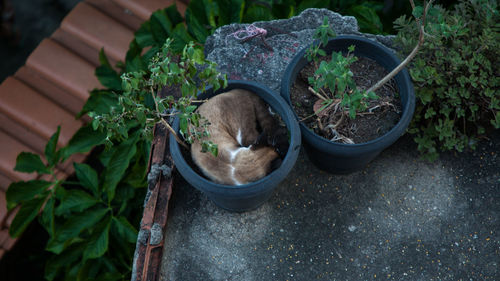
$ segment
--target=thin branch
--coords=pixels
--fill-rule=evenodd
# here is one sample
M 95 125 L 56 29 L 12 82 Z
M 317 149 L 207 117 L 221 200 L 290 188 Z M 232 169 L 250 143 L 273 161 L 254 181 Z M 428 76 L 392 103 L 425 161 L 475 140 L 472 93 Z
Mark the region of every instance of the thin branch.
M 413 50 L 403 62 L 394 69 L 381 80 L 371 87 L 367 92 L 374 92 L 391 79 L 398 73 L 413 59 L 424 42 L 424 38 L 425 30 L 424 32 L 425 21 L 421 21 L 416 17 L 416 21 L 419 25 L 419 39 L 418 43 Z M 430 0 L 425 7 L 423 12 L 422 19 L 425 19 L 429 6 L 432 4 L 433 0 Z M 413 8 L 414 6 L 413 0 L 409 0 Z
M 178 136 L 174 129 L 162 118 L 161 117 L 160 121 L 173 135 L 178 143 L 180 144 L 185 148 L 189 150 L 189 146 L 182 141 Z
M 173 135 L 177 142 L 183 146 L 185 148 L 189 150 L 189 146 L 186 144 L 185 144 L 183 140 L 181 140 L 175 131 L 170 125 L 169 123 L 164 120 L 161 116 L 161 114 L 159 111 L 159 107 L 155 97 L 153 88 L 151 88 L 151 94 L 155 103 L 156 111 L 160 119 L 160 123 L 162 123 Z
M 328 99 L 317 92 L 311 87 L 309 87 L 308 90 L 321 99 L 325 101 L 328 100 Z

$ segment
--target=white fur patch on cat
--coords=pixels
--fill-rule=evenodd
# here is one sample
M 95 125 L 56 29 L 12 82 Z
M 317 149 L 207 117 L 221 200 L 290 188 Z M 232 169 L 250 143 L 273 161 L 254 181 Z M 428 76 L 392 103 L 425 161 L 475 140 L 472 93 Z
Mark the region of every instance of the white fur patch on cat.
M 242 146 L 242 135 L 241 130 L 239 127 L 238 132 L 236 139 L 240 146 Z

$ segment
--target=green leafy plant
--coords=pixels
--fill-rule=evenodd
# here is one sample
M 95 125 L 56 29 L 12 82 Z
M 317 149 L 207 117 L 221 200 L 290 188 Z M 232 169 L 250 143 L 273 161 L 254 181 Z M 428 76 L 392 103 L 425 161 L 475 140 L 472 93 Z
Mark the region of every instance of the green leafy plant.
M 313 87 L 310 90 L 322 100 L 322 107 L 314 114 L 318 114 L 335 103 L 339 105 L 342 111 L 347 110 L 350 118 L 354 119 L 357 112 L 361 112 L 367 109 L 366 99 L 377 99 L 376 94 L 372 91 L 367 92 L 359 90 L 356 86 L 352 73 L 349 66 L 358 59 L 351 54 L 354 50 L 354 46 L 350 46 L 347 54 L 345 55 L 340 52 L 332 52 L 330 61 L 323 61 L 318 65 L 316 65 L 316 70 L 313 77 L 308 77 L 309 83 Z
M 314 35 L 315 39 L 319 40 L 319 44 L 312 44 L 310 48 L 306 51 L 306 58 L 314 63 L 315 67 L 315 71 L 314 76 L 308 78 L 309 85 L 313 85 L 308 89 L 322 100 L 322 105 L 314 114 L 318 114 L 334 105 L 340 107 L 342 115 L 340 120 L 334 126 L 335 129 L 343 120 L 343 112 L 348 111 L 350 119 L 354 119 L 357 113 L 367 110 L 367 100 L 379 98 L 374 92 L 391 79 L 408 64 L 418 51 L 424 40 L 424 33 L 423 24 L 428 9 L 433 1 L 429 1 L 420 15 L 414 14 L 415 18 L 418 23 L 418 27 L 419 40 L 415 43 L 415 47 L 405 60 L 382 79 L 366 91 L 358 89 L 353 78 L 353 74 L 350 70 L 350 65 L 358 59 L 351 54 L 356 47 L 350 46 L 346 55 L 341 52 L 332 52 L 330 62 L 323 60 L 318 64 L 318 56 L 324 56 L 327 54 L 321 49 L 327 45 L 329 37 L 335 36 L 335 33 L 328 23 L 328 19 L 325 17 L 322 24 L 317 29 Z M 414 2 L 410 0 L 411 5 L 414 7 Z M 418 10 L 415 6 L 414 10 Z
M 54 254 L 47 262 L 45 276 L 46 280 L 53 280 L 62 275 L 71 280 L 93 279 L 98 280 L 116 280 L 127 279 L 131 270 L 131 256 L 134 249 L 137 233 L 138 218 L 130 215 L 132 210 L 141 206 L 143 201 L 136 198 L 144 196 L 144 179 L 139 180 L 134 176 L 130 176 L 134 167 L 147 165 L 150 143 L 140 140 L 140 130 L 133 128 L 128 139 L 106 152 L 107 157 L 101 156 L 97 164 L 98 170 L 86 164 L 74 163 L 76 179 L 72 181 L 58 179 L 57 170 L 70 156 L 76 153 L 87 152 L 91 149 L 105 142 L 106 134 L 93 130 L 89 125 L 81 128 L 69 142 L 67 146 L 57 149 L 56 145 L 59 137 L 59 128 L 45 147 L 44 162 L 39 155 L 25 152 L 18 155 L 15 170 L 26 173 L 37 173 L 40 179 L 11 183 L 6 194 L 9 211 L 20 206 L 9 230 L 10 236 L 18 237 L 36 217 L 50 237 L 45 249 Z
M 315 106 L 315 112 L 304 120 L 315 115 L 322 114 L 332 108 L 335 108 L 334 113 L 340 112 L 340 118 L 333 124 L 328 124 L 326 128 L 335 131 L 335 139 L 348 143 L 355 143 L 350 139 L 341 135 L 336 130 L 342 123 L 346 111 L 351 119 L 355 119 L 356 115 L 361 112 L 367 110 L 369 100 L 379 99 L 374 92 L 391 79 L 408 64 L 418 51 L 424 40 L 424 25 L 426 16 L 432 1 L 425 3 L 423 10 L 415 6 L 413 0 L 409 0 L 415 12 L 414 16 L 417 23 L 419 38 L 414 48 L 407 58 L 403 61 L 387 75 L 367 90 L 361 90 L 357 87 L 350 69 L 351 64 L 358 59 L 352 55 L 356 46 L 350 46 L 346 55 L 341 52 L 332 52 L 330 60 L 323 60 L 320 62 L 319 57 L 327 56 L 324 50 L 330 37 L 335 36 L 335 33 L 328 23 L 328 19 L 325 17 L 322 24 L 316 30 L 314 37 L 318 42 L 311 45 L 306 51 L 305 56 L 314 66 L 314 73 L 312 77 L 308 77 L 309 86 L 310 91 L 319 98 L 320 106 Z M 319 130 L 323 130 L 324 126 L 318 117 Z
M 428 39 L 423 45 L 422 49 L 410 66 L 410 73 L 416 87 L 417 103 L 415 116 L 409 130 L 423 155 L 430 160 L 437 159 L 439 150 L 451 150 L 462 151 L 467 147 L 474 148 L 480 136 L 484 134 L 489 127 L 500 128 L 500 76 L 497 69 L 500 64 L 500 18 L 497 1 L 479 0 L 463 0 L 452 11 L 436 6 L 429 11 L 428 21 L 425 27 Z M 397 42 L 407 52 L 417 39 L 414 35 L 416 31 L 411 20 L 403 16 L 394 22 L 398 31 Z
M 195 48 L 193 42 L 187 43 L 179 57 L 172 53 L 171 47 L 173 40 L 168 38 L 160 51 L 151 58 L 147 72 L 140 70 L 121 74 L 123 95 L 118 96 L 118 104 L 108 113 L 102 113 L 98 111 L 89 111 L 88 115 L 93 118 L 92 125 L 94 129 L 99 129 L 107 131 L 107 139 L 127 140 L 129 138 L 128 131 L 130 124 L 139 124 L 143 129 L 143 134 L 146 138 L 151 139 L 154 125 L 160 123 L 167 127 L 176 138 L 178 142 L 188 148 L 184 141 L 178 137 L 176 133 L 165 119 L 177 115 L 180 121 L 179 131 L 186 142 L 190 144 L 197 140 L 202 142 L 202 147 L 204 152 L 210 151 L 216 157 L 218 152 L 217 145 L 204 137 L 209 137 L 208 122 L 194 110 L 198 107 L 193 104 L 199 92 L 210 86 L 216 89 L 227 86 L 226 76 L 219 73 L 216 69 L 216 64 L 205 60 L 201 50 Z M 176 99 L 171 95 L 161 97 L 157 94 L 165 87 L 180 88 L 181 96 Z M 198 127 L 204 128 L 200 131 Z

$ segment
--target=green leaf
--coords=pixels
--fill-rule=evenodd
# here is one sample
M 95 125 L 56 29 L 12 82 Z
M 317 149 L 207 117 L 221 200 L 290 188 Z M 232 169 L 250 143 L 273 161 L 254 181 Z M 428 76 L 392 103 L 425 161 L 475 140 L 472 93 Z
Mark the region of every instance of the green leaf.
M 249 6 L 249 7 L 245 14 L 244 14 L 242 22 L 246 22 L 265 21 L 271 20 L 273 19 L 270 8 L 263 5 L 257 4 L 253 4 Z
M 174 40 L 172 43 L 171 47 L 173 52 L 176 53 L 181 53 L 185 45 L 194 40 L 189 34 L 186 29 L 185 25 L 183 23 L 179 23 L 174 29 L 171 35 L 171 36 Z
M 192 11 L 188 8 L 185 13 L 187 26 L 187 30 L 196 40 L 202 44 L 204 44 L 206 39 L 210 34 L 209 32 L 203 25 L 199 23 L 198 19 L 192 15 Z
M 136 153 L 136 144 L 141 133 L 137 131 L 129 137 L 130 138 L 113 149 L 114 151 L 104 172 L 103 190 L 108 194 L 108 203 L 114 198 L 115 192 L 116 187 L 122 178 L 129 165 L 130 161 Z
M 243 0 L 218 0 L 219 14 L 219 21 L 218 23 L 220 26 L 225 25 L 232 23 L 240 23 L 242 20 L 244 11 L 245 1 Z
M 44 197 L 38 197 L 40 198 L 35 198 L 29 201 L 25 202 L 19 210 L 11 224 L 9 231 L 10 236 L 14 237 L 18 237 L 29 225 L 37 215 L 46 198 Z
M 82 185 L 83 186 L 87 188 L 96 196 L 99 194 L 98 190 L 99 186 L 99 182 L 97 172 L 90 166 L 86 164 L 74 163 L 74 167 L 76 174 L 77 177 Z
M 46 230 L 51 237 L 55 234 L 55 229 L 54 228 L 55 224 L 54 209 L 55 201 L 56 201 L 54 197 L 51 197 L 47 202 L 44 207 L 42 214 L 40 217 L 40 223 Z
M 55 236 L 50 239 L 47 245 L 46 250 L 50 251 L 56 254 L 60 254 L 65 248 L 75 240 L 71 241 L 71 239 L 76 238 L 82 231 L 92 227 L 100 221 L 110 210 L 101 206 L 97 206 L 87 211 L 73 215 L 70 219 L 66 220 L 64 224 L 56 230 Z
M 183 134 L 183 135 L 187 133 L 188 127 L 188 121 L 186 117 L 185 116 L 181 116 L 179 117 L 180 119 L 180 124 L 179 122 L 180 126 L 179 125 L 181 134 Z
M 64 195 L 59 206 L 55 210 L 55 215 L 59 216 L 72 213 L 70 212 L 81 212 L 97 204 L 99 201 L 97 198 L 93 197 L 89 194 L 81 190 L 75 189 L 71 190 L 68 190 Z
M 352 6 L 348 11 L 348 14 L 356 17 L 357 20 L 360 27 L 360 31 L 369 33 L 378 34 L 382 33 L 383 26 L 379 17 L 374 9 L 363 5 Z
M 99 52 L 99 60 L 100 64 L 107 67 L 112 68 L 111 64 L 110 64 L 108 59 L 104 51 L 104 48 L 100 48 L 102 49 Z
M 184 20 L 182 16 L 179 12 L 177 8 L 176 4 L 172 4 L 165 9 L 165 11 L 168 17 L 172 24 L 172 26 L 174 26 L 178 24 L 183 22 Z
M 203 0 L 193 0 L 189 2 L 188 8 L 193 17 L 196 18 L 201 25 L 210 25 L 206 12 L 206 9 L 205 4 Z
M 273 1 L 272 6 L 272 13 L 274 18 L 280 19 L 289 18 L 295 15 L 295 9 L 297 5 L 295 0 L 282 0 L 280 1 Z
M 105 272 L 105 273 L 97 277 L 96 281 L 111 281 L 122 280 L 126 277 L 119 273 L 113 273 Z
M 25 202 L 32 199 L 43 192 L 54 183 L 41 180 L 32 180 L 27 182 L 21 181 L 10 184 L 6 192 L 6 197 L 8 208 L 11 209 L 20 203 Z
M 48 174 L 50 173 L 50 169 L 49 169 L 45 166 L 41 160 L 40 156 L 36 154 L 28 152 L 21 152 L 17 157 L 16 161 L 16 165 L 14 169 L 16 171 L 28 173 L 37 172 L 41 174 Z
M 300 14 L 303 11 L 308 8 L 327 8 L 328 6 L 328 0 L 304 0 L 306 1 L 301 1 L 297 9 L 296 14 Z
M 109 233 L 111 222 L 111 217 L 109 216 L 100 223 L 94 230 L 92 234 L 88 240 L 89 241 L 83 255 L 84 260 L 96 258 L 101 257 L 108 250 L 109 238 Z
M 112 68 L 108 66 L 104 65 L 100 65 L 100 66 L 96 68 L 95 73 L 96 76 L 102 85 L 110 89 L 120 91 L 118 90 L 122 90 L 122 82 L 118 73 Z
M 143 48 L 154 45 L 155 41 L 151 32 L 151 30 L 150 21 L 145 21 L 141 26 L 135 33 L 134 35 L 136 40 L 139 47 Z
M 164 44 L 167 38 L 171 35 L 172 31 L 172 24 L 169 19 L 168 19 L 165 11 L 163 10 L 158 10 L 153 13 L 150 19 L 150 25 L 151 33 L 155 41 L 159 44 Z
M 77 276 L 76 281 L 80 281 L 95 280 L 98 274 L 102 267 L 102 263 L 103 263 L 101 259 L 95 259 L 85 260 L 85 259 L 80 263 L 83 264 L 79 270 Z
M 113 232 L 115 232 L 119 238 L 130 243 L 135 243 L 137 240 L 137 236 L 138 232 L 135 227 L 131 225 L 129 221 L 123 216 L 119 216 L 121 217 L 113 217 L 112 222 L 112 228 Z
M 44 277 L 48 280 L 54 280 L 58 276 L 62 269 L 72 266 L 74 262 L 80 259 L 86 244 L 80 243 L 79 244 L 75 244 L 69 247 L 64 252 L 64 254 L 60 255 L 53 255 L 47 262 L 45 268 L 45 272 Z
M 58 126 L 56 133 L 53 134 L 50 139 L 45 148 L 45 156 L 48 162 L 49 166 L 53 166 L 58 162 L 60 157 L 60 153 L 57 150 L 57 143 L 59 138 L 60 132 L 60 126 Z
M 90 93 L 90 97 L 87 100 L 82 110 L 78 113 L 77 118 L 79 118 L 88 112 L 92 112 L 98 115 L 108 114 L 111 112 L 111 108 L 116 108 L 118 112 L 121 108 L 118 101 L 118 97 L 115 93 L 111 91 L 98 90 L 94 90 Z
M 103 144 L 106 138 L 106 133 L 95 130 L 90 126 L 92 125 L 88 125 L 79 129 L 73 136 L 64 150 L 63 154 L 63 158 L 66 159 L 70 156 L 75 153 L 83 153 L 87 152 L 97 145 Z

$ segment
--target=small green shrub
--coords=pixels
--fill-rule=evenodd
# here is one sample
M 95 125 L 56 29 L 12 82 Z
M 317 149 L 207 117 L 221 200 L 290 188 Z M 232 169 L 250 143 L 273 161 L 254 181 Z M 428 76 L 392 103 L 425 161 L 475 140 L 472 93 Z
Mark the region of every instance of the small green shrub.
M 160 123 L 170 130 L 179 143 L 187 147 L 165 119 L 174 116 L 178 116 L 180 121 L 179 132 L 187 143 L 191 144 L 196 140 L 200 140 L 204 152 L 210 152 L 216 157 L 218 152 L 217 144 L 203 138 L 209 136 L 208 121 L 194 110 L 198 107 L 192 104 L 199 92 L 210 86 L 216 90 L 227 85 L 227 77 L 217 71 L 215 63 L 205 60 L 202 50 L 195 47 L 193 42 L 188 43 L 183 49 L 182 53 L 178 56 L 174 54 L 171 47 L 173 40 L 169 37 L 158 53 L 151 58 L 147 71 L 138 70 L 121 74 L 123 95 L 117 96 L 118 102 L 110 111 L 105 113 L 91 109 L 87 114 L 93 119 L 92 125 L 95 130 L 100 129 L 107 132 L 107 141 L 114 139 L 123 141 L 129 138 L 128 131 L 130 124 L 139 125 L 144 136 L 147 140 L 152 140 L 152 132 L 155 124 Z M 157 94 L 166 86 L 180 89 L 181 96 L 176 99 L 171 95 L 162 98 Z M 197 130 L 200 126 L 203 130 Z
M 420 151 L 430 160 L 436 159 L 439 150 L 453 150 L 462 151 L 468 147 L 474 148 L 478 139 L 488 127 L 500 128 L 500 17 L 496 1 L 484 0 L 462 0 L 452 12 L 435 5 L 429 12 L 426 28 L 426 41 L 410 67 L 410 73 L 415 85 L 417 100 L 416 112 L 409 131 L 413 135 Z M 396 42 L 406 51 L 410 50 L 416 41 L 414 24 L 404 16 L 395 21 L 395 26 L 398 31 Z
M 323 60 L 319 63 L 319 57 L 327 56 L 323 49 L 328 43 L 329 39 L 336 36 L 334 30 L 330 27 L 327 16 L 325 17 L 322 24 L 315 31 L 314 38 L 318 40 L 318 44 L 313 44 L 306 50 L 305 57 L 314 64 L 316 70 L 313 77 L 308 77 L 308 82 L 312 87 L 311 91 L 321 99 L 323 100 L 321 108 L 314 114 L 317 114 L 330 106 L 338 100 L 340 108 L 349 112 L 349 117 L 353 119 L 356 117 L 356 113 L 366 110 L 366 100 L 378 98 L 373 91 L 367 92 L 359 90 L 356 85 L 354 79 L 353 74 L 350 69 L 350 65 L 357 60 L 357 57 L 353 56 L 354 46 L 348 47 L 348 53 L 344 55 L 342 52 L 332 52 L 330 61 Z

